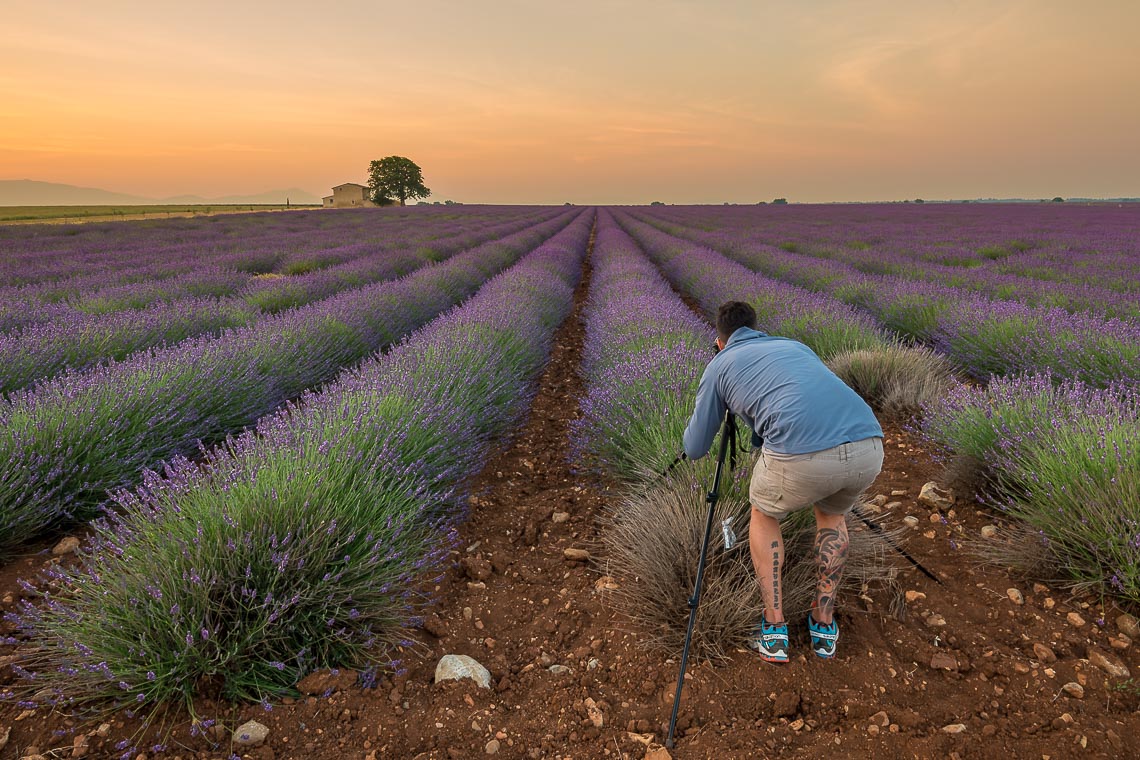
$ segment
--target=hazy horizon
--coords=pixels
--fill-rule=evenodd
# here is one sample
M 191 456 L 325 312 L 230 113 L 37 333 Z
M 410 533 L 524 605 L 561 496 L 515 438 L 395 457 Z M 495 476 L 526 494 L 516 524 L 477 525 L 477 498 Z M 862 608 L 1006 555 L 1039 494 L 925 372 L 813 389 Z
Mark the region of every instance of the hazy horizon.
M 368 160 L 396 153 L 420 164 L 433 197 L 471 203 L 752 203 L 781 196 L 798 203 L 976 198 L 1139 197 L 1140 57 L 1130 36 L 1140 23 L 1140 3 L 1103 1 L 1086 8 L 1051 0 L 907 5 L 839 0 L 765 8 L 749 2 L 584 2 L 570 6 L 509 0 L 481 8 L 472 3 L 427 1 L 406 6 L 348 1 L 328 7 L 296 2 L 225 4 L 209 0 L 178 8 L 131 3 L 88 4 L 66 1 L 5 9 L 6 39 L 0 50 L 0 95 L 5 103 L 0 129 L 0 179 L 33 179 L 150 197 L 243 195 L 296 186 L 321 197 L 338 183 L 365 182 Z

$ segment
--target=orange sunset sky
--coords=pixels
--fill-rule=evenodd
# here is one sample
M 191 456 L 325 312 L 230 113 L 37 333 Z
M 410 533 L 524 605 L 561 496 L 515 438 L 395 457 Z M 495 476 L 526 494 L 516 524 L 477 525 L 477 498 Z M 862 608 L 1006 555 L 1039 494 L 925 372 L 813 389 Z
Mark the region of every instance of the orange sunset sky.
M 910 198 L 1140 196 L 1140 3 L 1132 0 L 856 2 L 852 0 L 532 2 L 528 1 L 276 2 L 19 2 L 3 0 L 0 40 L 0 179 L 36 179 L 156 197 L 192 193 L 208 197 L 296 186 L 322 196 L 335 184 L 366 181 L 367 161 L 396 153 L 419 163 L 435 200 L 494 203 L 693 203 L 752 202 L 785 196 L 794 201 L 888 200 Z

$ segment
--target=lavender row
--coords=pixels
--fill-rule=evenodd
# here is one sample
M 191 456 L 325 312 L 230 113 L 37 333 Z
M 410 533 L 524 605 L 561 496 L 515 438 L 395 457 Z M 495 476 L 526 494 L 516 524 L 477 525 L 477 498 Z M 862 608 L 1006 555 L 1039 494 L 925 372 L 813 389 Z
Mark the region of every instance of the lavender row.
M 554 329 L 569 312 L 588 238 L 591 214 L 582 214 L 567 228 L 489 283 L 468 303 L 445 314 L 389 352 L 348 373 L 327 389 L 261 422 L 256 433 L 247 433 L 211 453 L 205 469 L 181 458 L 167 467 L 163 477 L 151 473 L 141 489 L 118 493 L 119 515 L 97 524 L 95 537 L 77 570 L 55 569 L 41 604 L 25 606 L 12 618 L 37 644 L 20 669 L 34 679 L 41 699 L 70 708 L 156 705 L 173 699 L 190 700 L 202 683 L 221 680 L 225 698 L 259 700 L 281 693 L 314 669 L 389 664 L 390 645 L 404 643 L 402 629 L 415 622 L 422 576 L 440 570 L 454 544 L 454 527 L 463 514 L 464 480 L 481 468 L 489 440 L 517 420 L 530 398 L 532 380 L 546 361 Z
M 329 210 L 218 216 L 206 218 L 64 226 L 52 225 L 0 228 L 0 251 L 5 252 L 0 265 L 0 285 L 25 285 L 40 282 L 62 281 L 76 276 L 150 268 L 152 277 L 186 272 L 182 262 L 215 261 L 243 271 L 266 271 L 294 257 L 300 263 L 313 252 L 342 245 L 346 235 L 362 243 L 406 239 L 424 228 L 483 219 L 509 219 L 552 210 L 465 207 L 461 210 L 404 209 L 366 210 Z
M 760 275 L 710 249 L 667 234 L 624 213 L 619 213 L 616 220 L 637 241 L 675 287 L 695 299 L 707 316 L 713 315 L 720 304 L 730 300 L 739 300 L 751 303 L 757 311 L 760 328 L 766 332 L 793 338 L 804 343 L 825 359 L 844 351 L 886 347 L 892 339 L 879 328 L 870 316 L 832 297 Z
M 592 283 L 586 309 L 586 337 L 582 373 L 586 381 L 586 393 L 581 403 L 582 416 L 575 424 L 575 444 L 579 451 L 596 457 L 612 475 L 633 481 L 664 470 L 676 452 L 699 377 L 712 353 L 714 335 L 710 328 L 688 308 L 629 236 L 604 210 L 599 216 L 592 262 Z
M 932 346 L 965 371 L 982 381 L 996 375 L 1047 370 L 1059 377 L 1068 377 L 1103 386 L 1118 380 L 1140 381 L 1140 320 L 1112 319 L 1081 312 L 1073 313 L 1057 307 L 1030 306 L 1017 302 L 990 299 L 973 292 L 933 282 L 864 274 L 837 262 L 806 264 L 794 254 L 768 248 L 759 250 L 731 242 L 732 235 L 724 235 L 717 247 L 738 262 L 815 288 L 871 314 L 884 328 Z
M 0 331 L 70 317 L 80 320 L 84 314 L 101 314 L 144 307 L 159 301 L 171 302 L 182 298 L 240 296 L 264 311 L 276 311 L 333 293 L 346 280 L 362 284 L 367 281 L 354 271 L 370 258 L 410 253 L 427 260 L 438 260 L 453 252 L 505 235 L 554 216 L 550 213 L 528 214 L 484 223 L 477 219 L 423 225 L 373 240 L 351 218 L 336 217 L 346 223 L 332 243 L 337 230 L 324 224 L 321 247 L 285 252 L 282 240 L 246 240 L 237 254 L 212 256 L 159 242 L 151 246 L 164 255 L 159 263 L 146 267 L 135 261 L 126 266 L 108 267 L 97 273 L 21 288 L 0 289 Z
M 200 446 L 237 431 L 303 391 L 335 376 L 343 367 L 396 340 L 471 293 L 489 277 L 567 225 L 576 212 L 568 212 L 548 222 L 473 249 L 401 279 L 362 288 L 234 330 L 216 338 L 192 338 L 173 347 L 140 352 L 123 362 L 104 365 L 83 373 L 66 373 L 27 390 L 16 391 L 0 404 L 0 461 L 8 462 L 0 477 L 0 552 L 70 521 L 89 519 L 105 500 L 107 490 L 132 483 L 142 469 L 168 457 L 191 454 Z
M 1118 384 L 1101 389 L 1078 381 L 1039 374 L 997 378 L 984 388 L 963 386 L 925 409 L 923 429 L 927 436 L 948 450 L 982 466 L 997 493 L 993 506 L 1014 522 L 999 557 L 1002 563 L 1081 586 L 1092 587 L 1135 603 L 1140 602 L 1140 487 L 1135 474 L 1140 471 L 1140 386 Z
M 122 359 L 136 351 L 205 334 L 215 334 L 254 323 L 265 314 L 270 314 L 330 297 L 346 290 L 405 275 L 430 262 L 424 255 L 408 250 L 366 252 L 342 265 L 295 277 L 255 278 L 239 296 L 224 299 L 206 298 L 183 299 L 138 310 L 125 310 L 96 315 L 79 311 L 58 315 L 52 321 L 33 325 L 0 336 L 0 393 L 8 393 L 69 368 L 79 371 L 101 361 Z M 433 245 L 431 260 L 446 260 L 473 239 L 481 242 L 518 231 L 518 221 L 441 240 Z
M 912 281 L 959 290 L 967 298 L 980 296 L 996 300 L 1011 300 L 1034 306 L 1061 308 L 1071 312 L 1088 312 L 1110 318 L 1140 319 L 1140 297 L 1121 287 L 1127 280 L 1114 281 L 1116 288 L 1094 282 L 1046 279 L 1049 273 L 1056 274 L 1052 261 L 1034 269 L 1034 276 L 1013 273 L 998 267 L 987 267 L 957 253 L 947 252 L 943 243 L 926 243 L 935 251 L 919 254 L 907 253 L 880 245 L 865 248 L 861 243 L 853 249 L 816 239 L 788 241 L 773 246 L 767 233 L 739 227 L 710 228 L 691 218 L 686 224 L 658 215 L 643 215 L 643 219 L 669 233 L 710 247 L 768 276 L 789 281 L 809 289 L 829 292 L 829 286 L 839 280 L 874 283 L 886 280 Z M 1111 261 L 1089 259 L 1081 271 L 1111 266 Z M 907 234 L 901 228 L 896 234 Z
M 736 207 L 677 207 L 649 210 L 654 216 L 707 231 L 732 230 L 735 239 L 848 263 L 867 273 L 922 277 L 928 265 L 984 276 L 989 274 L 1038 280 L 1043 287 L 1055 283 L 1090 286 L 1103 292 L 1140 293 L 1140 244 L 1134 232 L 1140 224 L 1140 211 L 1135 204 L 1078 206 L 1012 204 L 992 205 L 931 205 L 921 206 L 861 204 L 854 206 Z

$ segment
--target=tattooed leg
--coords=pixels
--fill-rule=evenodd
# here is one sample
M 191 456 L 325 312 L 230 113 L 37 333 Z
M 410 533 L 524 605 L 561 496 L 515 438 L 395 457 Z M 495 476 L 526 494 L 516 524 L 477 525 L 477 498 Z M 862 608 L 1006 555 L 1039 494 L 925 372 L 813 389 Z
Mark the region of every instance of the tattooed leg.
M 784 551 L 779 521 L 753 508 L 751 514 L 749 537 L 750 553 L 761 591 L 765 609 L 765 618 L 770 623 L 784 622 L 782 607 L 782 570 Z
M 818 573 L 816 607 L 814 616 L 818 623 L 829 624 L 833 621 L 835 598 L 841 580 L 849 549 L 849 538 L 844 515 L 829 515 L 815 508 L 817 530 L 814 546 L 815 556 Z

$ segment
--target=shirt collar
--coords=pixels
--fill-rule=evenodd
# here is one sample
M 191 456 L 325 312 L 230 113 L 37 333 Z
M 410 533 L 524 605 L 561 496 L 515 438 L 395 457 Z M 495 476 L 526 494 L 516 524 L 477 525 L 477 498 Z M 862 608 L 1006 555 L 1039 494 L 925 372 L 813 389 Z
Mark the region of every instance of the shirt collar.
M 765 333 L 745 327 L 740 327 L 731 335 L 725 346 L 725 349 L 739 342 L 760 337 L 768 337 Z

